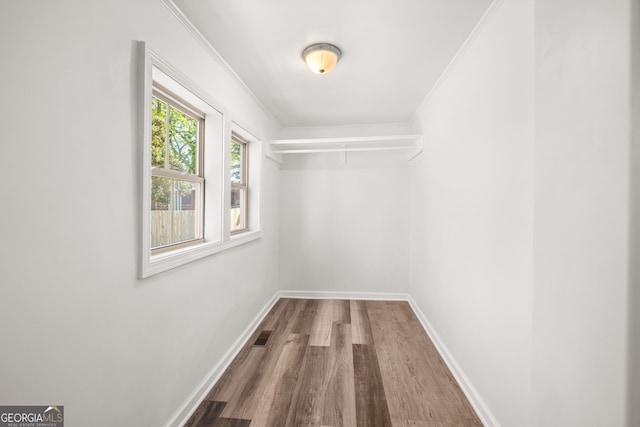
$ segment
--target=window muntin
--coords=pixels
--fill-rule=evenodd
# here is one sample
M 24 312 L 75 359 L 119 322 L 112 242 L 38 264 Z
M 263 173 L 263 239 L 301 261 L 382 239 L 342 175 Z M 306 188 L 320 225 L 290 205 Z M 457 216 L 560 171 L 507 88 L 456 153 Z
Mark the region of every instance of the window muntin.
M 231 155 L 231 171 L 230 178 L 231 182 L 230 191 L 230 230 L 233 235 L 247 230 L 248 178 L 248 142 L 233 131 L 231 139 L 231 145 L 230 149 Z
M 179 244 L 185 244 L 202 241 L 203 237 L 204 206 L 203 202 L 204 182 L 202 158 L 204 131 L 204 114 L 159 85 L 154 84 L 152 92 L 151 125 L 151 200 L 150 225 L 152 254 Z

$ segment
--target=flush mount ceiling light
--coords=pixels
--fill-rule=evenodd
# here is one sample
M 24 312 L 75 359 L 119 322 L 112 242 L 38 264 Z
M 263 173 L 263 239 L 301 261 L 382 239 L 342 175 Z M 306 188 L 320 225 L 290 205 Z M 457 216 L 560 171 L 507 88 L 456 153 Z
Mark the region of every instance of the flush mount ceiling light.
M 323 74 L 330 72 L 336 65 L 341 56 L 341 51 L 337 46 L 326 43 L 319 43 L 308 46 L 302 53 L 302 56 L 309 67 L 314 73 Z

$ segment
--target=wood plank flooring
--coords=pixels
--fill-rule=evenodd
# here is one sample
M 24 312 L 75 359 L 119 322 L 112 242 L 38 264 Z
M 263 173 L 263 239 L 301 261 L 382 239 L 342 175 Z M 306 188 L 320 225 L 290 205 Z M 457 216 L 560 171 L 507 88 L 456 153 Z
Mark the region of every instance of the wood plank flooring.
M 293 426 L 336 427 L 384 427 L 388 426 L 461 427 L 482 425 L 408 304 L 404 302 L 375 301 L 280 299 L 275 305 L 184 427 L 254 427 L 258 426 L 279 427 Z

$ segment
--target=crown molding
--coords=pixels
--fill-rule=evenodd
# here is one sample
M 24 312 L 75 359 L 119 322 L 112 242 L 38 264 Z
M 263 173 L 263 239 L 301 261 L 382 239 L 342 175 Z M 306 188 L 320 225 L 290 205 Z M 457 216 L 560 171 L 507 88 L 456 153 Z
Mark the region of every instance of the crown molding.
M 172 0 L 160 0 L 165 6 L 177 19 L 196 41 L 198 41 L 205 50 L 221 67 L 254 101 L 266 115 L 276 125 L 278 129 L 283 129 L 280 123 L 253 92 L 206 38 Z
M 448 77 L 466 53 L 483 30 L 503 4 L 505 0 L 493 0 L 481 18 L 465 40 L 452 59 L 446 67 L 417 108 L 413 114 L 409 122 L 410 124 L 415 122 L 417 114 L 422 110 L 433 94 Z

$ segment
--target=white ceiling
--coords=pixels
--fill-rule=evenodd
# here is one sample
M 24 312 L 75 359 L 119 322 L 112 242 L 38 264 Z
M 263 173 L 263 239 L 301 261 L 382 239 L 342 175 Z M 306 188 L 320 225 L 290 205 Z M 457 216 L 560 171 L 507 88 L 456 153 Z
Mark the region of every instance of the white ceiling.
M 280 123 L 283 127 L 345 125 L 383 123 L 407 123 L 417 108 L 488 7 L 492 0 L 173 0 L 177 5 Z M 322 76 L 310 72 L 301 57 L 302 49 L 315 42 L 333 43 L 342 50 L 343 56 L 333 72 Z

